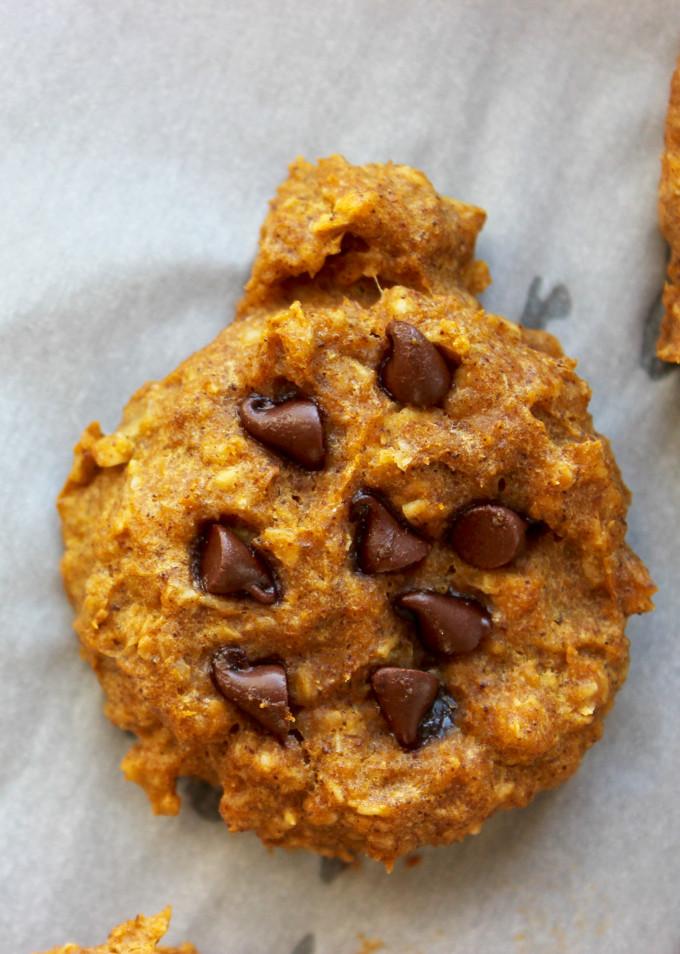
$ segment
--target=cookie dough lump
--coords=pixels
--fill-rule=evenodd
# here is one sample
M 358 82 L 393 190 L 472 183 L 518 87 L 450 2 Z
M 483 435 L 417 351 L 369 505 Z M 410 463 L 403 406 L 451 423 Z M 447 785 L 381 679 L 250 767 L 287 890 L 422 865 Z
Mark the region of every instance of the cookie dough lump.
M 100 946 L 84 948 L 72 943 L 53 949 L 45 954 L 199 954 L 191 943 L 183 943 L 179 948 L 158 946 L 158 942 L 167 931 L 172 910 L 168 908 L 152 918 L 146 918 L 142 915 L 115 928 L 111 933 L 107 942 Z
M 589 391 L 553 338 L 485 313 L 473 296 L 487 280 L 484 266 L 474 261 L 474 239 L 484 214 L 438 196 L 421 173 L 391 165 L 356 168 L 336 156 L 316 166 L 295 162 L 263 228 L 261 251 L 236 321 L 164 381 L 147 385 L 131 399 L 116 434 L 104 438 L 96 424 L 84 432 L 60 504 L 66 544 L 63 571 L 81 644 L 106 693 L 108 717 L 140 738 L 123 763 L 127 777 L 144 786 L 156 812 L 177 812 L 176 778 L 196 776 L 222 789 L 221 812 L 231 831 L 255 830 L 265 843 L 344 857 L 365 852 L 387 864 L 420 845 L 448 843 L 478 829 L 496 810 L 520 805 L 574 773 L 585 750 L 596 740 L 627 670 L 626 616 L 651 609 L 652 583 L 625 540 L 627 495 L 607 441 L 594 431 L 587 410 Z

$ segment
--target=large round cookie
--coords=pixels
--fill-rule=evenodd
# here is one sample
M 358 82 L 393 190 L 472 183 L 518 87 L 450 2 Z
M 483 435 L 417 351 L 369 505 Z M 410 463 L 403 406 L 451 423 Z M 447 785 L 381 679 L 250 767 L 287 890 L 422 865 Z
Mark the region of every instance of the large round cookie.
M 334 156 L 315 167 L 298 160 L 274 202 L 238 320 L 162 382 L 145 385 L 133 398 L 116 433 L 104 437 L 95 423 L 83 435 L 60 504 L 66 544 L 63 571 L 83 649 L 105 689 L 108 717 L 140 738 L 123 762 L 126 774 L 145 788 L 156 812 L 177 812 L 176 778 L 191 774 L 222 788 L 221 813 L 232 831 L 254 829 L 265 843 L 347 857 L 361 851 L 390 864 L 423 843 L 448 843 L 478 829 L 498 809 L 521 805 L 570 776 L 598 736 L 627 668 L 626 616 L 651 609 L 649 576 L 624 541 L 627 494 L 606 440 L 594 432 L 587 410 L 589 391 L 553 338 L 483 312 L 473 295 L 487 282 L 485 267 L 472 257 L 482 212 L 438 197 L 422 174 L 395 165 L 355 168 Z

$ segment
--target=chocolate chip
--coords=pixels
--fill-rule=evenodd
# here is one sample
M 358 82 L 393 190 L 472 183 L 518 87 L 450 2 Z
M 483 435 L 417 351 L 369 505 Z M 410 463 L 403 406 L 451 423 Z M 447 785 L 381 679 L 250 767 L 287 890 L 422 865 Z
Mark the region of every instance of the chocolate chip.
M 409 323 L 401 321 L 393 321 L 388 324 L 386 331 L 392 342 L 392 350 L 382 367 L 380 378 L 382 385 L 395 400 L 411 405 L 426 406 L 438 404 L 443 400 L 451 386 L 451 374 L 448 366 L 440 351 L 419 330 Z
M 207 592 L 218 595 L 227 595 L 244 591 L 261 603 L 270 604 L 276 600 L 277 593 L 273 577 L 262 559 L 234 533 L 223 525 L 216 523 L 211 525 L 206 535 L 202 550 L 200 564 L 200 574 L 203 585 Z
M 483 569 L 491 569 L 503 566 L 512 561 L 524 548 L 527 525 L 525 520 L 512 509 L 499 504 L 481 504 L 470 507 L 459 514 L 456 519 L 451 532 L 451 543 L 461 557 L 473 566 Z
M 352 500 L 351 517 L 360 523 L 356 553 L 358 566 L 364 573 L 371 574 L 384 573 L 404 569 L 425 559 L 432 545 L 400 522 L 383 502 L 370 492 L 361 490 Z
M 291 720 L 288 705 L 288 694 L 286 673 L 284 667 L 278 664 L 262 664 L 251 666 L 245 663 L 243 656 L 229 649 L 217 651 L 212 661 L 211 674 L 216 687 L 224 697 L 254 719 L 267 730 L 282 740 L 287 736 Z
M 439 688 L 439 682 L 433 674 L 417 670 L 388 667 L 383 667 L 375 671 L 372 676 L 372 684 L 382 711 L 399 744 L 408 749 L 416 746 L 418 739 L 418 728 L 421 720 L 434 701 Z
M 466 653 L 475 649 L 480 641 L 491 629 L 491 621 L 488 613 L 478 602 L 470 598 L 423 591 L 412 591 L 397 597 L 395 604 L 416 613 L 421 641 L 427 649 L 448 655 Z
M 433 738 L 441 738 L 455 726 L 454 717 L 457 705 L 454 699 L 444 690 L 440 689 L 432 706 L 420 723 L 418 730 L 418 743 L 422 744 Z
M 313 401 L 300 398 L 294 398 L 275 404 L 268 399 L 257 395 L 252 395 L 241 402 L 238 411 L 240 420 L 245 430 L 254 438 L 269 448 L 282 453 L 301 466 L 307 469 L 317 469 L 323 466 L 325 457 L 323 425 L 319 409 Z

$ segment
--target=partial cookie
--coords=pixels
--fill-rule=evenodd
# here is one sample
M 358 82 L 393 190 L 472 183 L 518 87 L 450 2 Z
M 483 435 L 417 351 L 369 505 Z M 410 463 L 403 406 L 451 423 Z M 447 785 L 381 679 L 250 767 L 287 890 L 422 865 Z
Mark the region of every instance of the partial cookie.
M 363 851 L 387 864 L 420 845 L 449 843 L 479 829 L 484 819 L 568 778 L 596 738 L 627 671 L 626 616 L 651 609 L 649 576 L 625 542 L 627 495 L 607 441 L 594 431 L 587 408 L 590 392 L 552 337 L 485 313 L 473 295 L 485 270 L 474 262 L 474 236 L 483 214 L 436 196 L 423 174 L 393 166 L 353 168 L 336 156 L 316 167 L 297 161 L 263 228 L 263 245 L 236 322 L 161 383 L 148 384 L 131 399 L 117 432 L 104 437 L 95 423 L 84 434 L 60 502 L 66 548 L 62 567 L 84 653 L 105 688 L 108 717 L 140 738 L 123 763 L 127 777 L 144 786 L 156 812 L 177 812 L 176 778 L 195 775 L 222 789 L 221 813 L 232 831 L 254 829 L 265 843 L 347 857 Z M 337 229 L 329 245 L 328 226 L 337 216 Z
M 676 70 L 672 79 L 666 123 L 659 200 L 659 219 L 661 228 L 670 246 L 671 257 L 668 267 L 668 276 L 663 295 L 664 314 L 657 343 L 657 356 L 666 361 L 680 363 L 680 65 Z
M 111 933 L 107 942 L 101 946 L 84 948 L 72 943 L 50 950 L 45 954 L 199 954 L 191 943 L 183 943 L 179 948 L 159 947 L 158 942 L 168 929 L 171 912 L 169 906 L 166 910 L 151 918 L 146 918 L 142 915 L 115 928 Z

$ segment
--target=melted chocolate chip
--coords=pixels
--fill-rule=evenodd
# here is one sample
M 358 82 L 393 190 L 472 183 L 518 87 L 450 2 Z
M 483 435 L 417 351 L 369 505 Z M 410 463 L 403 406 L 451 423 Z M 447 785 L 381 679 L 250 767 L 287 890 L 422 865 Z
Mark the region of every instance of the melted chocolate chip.
M 443 400 L 451 386 L 451 374 L 448 366 L 440 351 L 419 330 L 409 323 L 401 321 L 389 322 L 386 331 L 392 342 L 392 349 L 381 370 L 381 382 L 386 391 L 396 400 L 410 405 L 427 406 L 438 404 Z
M 381 709 L 397 740 L 402 747 L 409 749 L 415 747 L 418 741 L 418 730 L 421 720 L 433 703 L 439 688 L 439 682 L 433 674 L 417 670 L 388 667 L 383 667 L 375 671 L 372 676 L 372 684 Z
M 288 733 L 291 719 L 288 704 L 288 694 L 286 673 L 284 667 L 278 664 L 262 664 L 250 666 L 245 663 L 243 655 L 228 649 L 217 652 L 212 661 L 211 674 L 215 685 L 222 695 L 278 738 L 284 740 Z
M 441 688 L 431 708 L 421 721 L 418 730 L 418 743 L 422 744 L 433 738 L 441 738 L 449 731 L 455 727 L 454 716 L 457 706 L 456 701 Z
M 348 862 L 336 857 L 327 858 L 323 856 L 320 861 L 320 877 L 322 882 L 326 884 L 330 884 L 350 866 L 350 862 Z
M 494 569 L 510 563 L 524 548 L 527 525 L 525 520 L 512 509 L 499 504 L 480 504 L 466 509 L 457 516 L 451 532 L 451 543 L 461 557 L 473 566 L 483 569 Z
M 317 469 L 323 466 L 325 457 L 323 425 L 319 409 L 313 401 L 300 398 L 292 398 L 277 404 L 261 396 L 251 395 L 240 404 L 238 411 L 241 422 L 244 428 L 252 437 L 269 448 L 282 453 L 299 465 L 307 469 Z
M 217 595 L 228 595 L 244 591 L 261 603 L 270 604 L 276 600 L 277 594 L 273 577 L 262 559 L 233 532 L 220 524 L 216 523 L 211 525 L 206 535 L 202 550 L 200 564 L 200 574 L 203 585 L 207 592 Z
M 362 572 L 369 574 L 385 573 L 403 569 L 419 562 L 425 558 L 431 549 L 431 544 L 401 523 L 384 503 L 368 491 L 361 491 L 353 497 L 351 513 L 353 519 L 360 522 L 356 552 L 358 565 Z
M 413 611 L 417 616 L 420 638 L 425 647 L 431 651 L 449 655 L 466 653 L 475 649 L 484 635 L 491 631 L 491 621 L 488 613 L 478 602 L 470 598 L 423 591 L 412 591 L 399 596 L 395 601 L 397 606 Z

